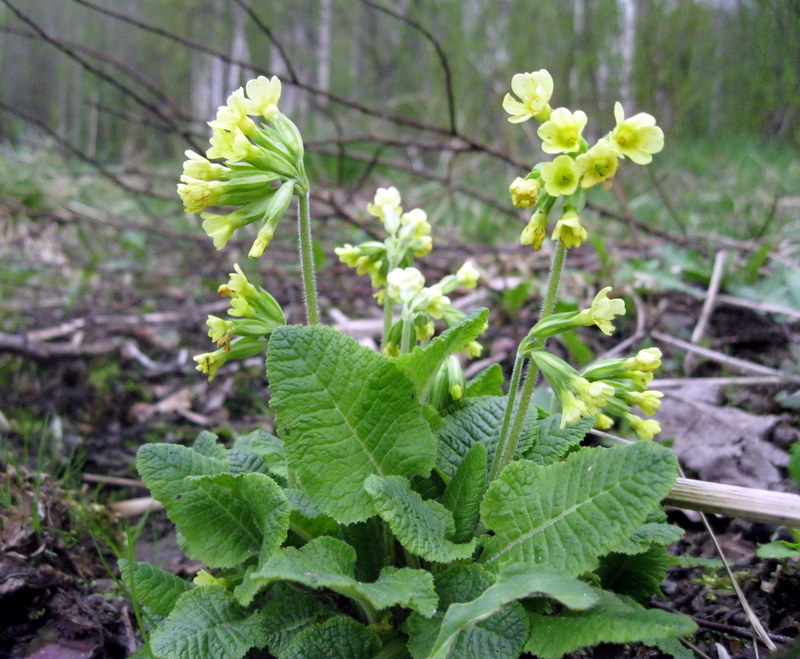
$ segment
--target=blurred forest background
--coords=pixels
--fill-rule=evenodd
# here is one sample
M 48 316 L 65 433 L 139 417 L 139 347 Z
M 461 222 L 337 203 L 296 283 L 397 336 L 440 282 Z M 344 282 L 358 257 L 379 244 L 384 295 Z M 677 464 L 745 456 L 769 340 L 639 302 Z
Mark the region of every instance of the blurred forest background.
M 338 278 L 348 272 L 333 257 L 333 247 L 371 234 L 365 207 L 379 185 L 398 185 L 408 207 L 422 206 L 433 220 L 435 245 L 452 261 L 483 246 L 514 245 L 527 217 L 509 204 L 507 184 L 541 158 L 533 124 L 509 125 L 500 103 L 514 73 L 547 68 L 556 79 L 553 105 L 584 109 L 589 114 L 588 139 L 595 139 L 613 127 L 612 104 L 621 99 L 628 113 L 650 112 L 665 130 L 667 147 L 649 168 L 626 167 L 611 190 L 594 194 L 586 211 L 597 266 L 618 282 L 672 290 L 709 282 L 714 254 L 722 247 L 735 250 L 722 284 L 726 292 L 793 309 L 800 308 L 797 229 L 800 223 L 800 0 L 397 0 L 278 0 L 0 0 L 0 307 L 0 380 L 14 395 L 5 405 L 19 408 L 2 426 L 24 436 L 45 410 L 57 417 L 74 403 L 86 407 L 86 396 L 60 403 L 64 381 L 88 384 L 99 394 L 83 415 L 92 429 L 98 417 L 125 418 L 133 401 L 158 399 L 159 393 L 119 383 L 120 365 L 113 359 L 105 372 L 64 375 L 45 387 L 36 369 L 54 359 L 115 354 L 128 339 L 145 340 L 196 384 L 189 355 L 207 347 L 202 321 L 219 306 L 212 294 L 234 261 L 245 262 L 249 240 L 233 240 L 224 253 L 216 253 L 195 218 L 184 214 L 175 190 L 186 148 L 204 153 L 210 131 L 206 124 L 231 91 L 256 75 L 280 75 L 285 87 L 280 107 L 299 125 L 306 141 L 319 265 L 334 268 L 336 276 L 321 278 L 323 302 L 339 304 Z M 287 309 L 290 322 L 300 320 L 292 232 L 286 220 L 273 248 L 257 263 L 248 263 Z M 546 266 L 547 253 L 486 259 L 524 278 L 504 302 L 513 314 L 536 288 L 535 270 Z M 639 262 L 610 257 L 605 239 L 637 240 Z M 346 313 L 370 313 L 371 290 L 357 291 Z M 130 359 L 157 374 L 161 372 L 136 349 Z
M 613 104 L 621 99 L 627 114 L 650 112 L 665 131 L 666 147 L 646 169 L 626 163 L 609 190 L 594 189 L 581 219 L 591 238 L 569 254 L 559 311 L 576 310 L 608 283 L 630 302 L 613 339 L 592 332 L 564 334 L 558 349 L 576 365 L 652 343 L 666 354 L 657 384 L 668 392 L 658 418 L 684 465 L 698 478 L 769 489 L 798 489 L 785 470 L 788 449 L 800 436 L 800 0 L 0 0 L 0 414 L 0 555 L 36 556 L 69 577 L 87 629 L 103 625 L 99 612 L 83 608 L 90 591 L 107 603 L 109 563 L 98 564 L 97 529 L 87 535 L 63 503 L 75 499 L 113 504 L 144 495 L 133 464 L 136 449 L 147 441 L 191 442 L 201 428 L 229 437 L 270 423 L 263 357 L 227 364 L 210 383 L 195 371 L 191 355 L 212 350 L 204 322 L 229 306 L 214 293 L 237 262 L 281 303 L 290 323 L 304 321 L 291 213 L 283 220 L 266 254 L 255 262 L 246 256 L 254 236 L 236 237 L 218 253 L 194 216 L 185 215 L 176 191 L 185 149 L 205 153 L 215 112 L 233 90 L 257 75 L 279 76 L 284 82 L 280 108 L 298 124 L 306 143 L 323 321 L 353 329 L 352 319 L 380 316 L 368 281 L 337 261 L 333 247 L 377 235 L 365 208 L 379 186 L 397 185 L 406 210 L 421 206 L 433 225 L 434 250 L 419 266 L 434 280 L 471 258 L 482 272 L 481 298 L 466 296 L 455 303 L 492 307 L 484 357 L 467 367 L 469 376 L 494 361 L 510 370 L 516 346 L 533 323 L 552 246 L 535 253 L 517 242 L 530 214 L 510 205 L 508 184 L 542 159 L 534 122 L 511 126 L 500 104 L 514 73 L 548 69 L 556 80 L 552 106 L 586 111 L 590 143 L 614 127 Z M 195 570 L 169 540 L 169 526 L 156 515 L 152 525 L 127 528 L 127 542 L 110 532 L 99 543 L 187 574 Z M 796 569 L 792 578 L 762 577 L 748 582 L 770 630 L 797 636 Z M 53 616 L 75 624 L 70 607 L 57 611 L 44 584 L 27 610 L 6 604 L 20 618 L 0 624 L 0 654 L 24 656 L 20 643 Z M 733 593 L 703 599 L 706 586 L 687 579 L 678 573 L 669 593 L 686 590 L 694 612 L 727 626 Z M 753 547 L 769 540 L 770 530 L 743 531 L 732 524 L 726 551 L 757 566 Z M 138 644 L 129 621 L 114 636 L 95 656 L 124 656 Z M 705 530 L 696 528 L 689 549 L 709 556 Z M 86 575 L 99 579 L 87 591 Z

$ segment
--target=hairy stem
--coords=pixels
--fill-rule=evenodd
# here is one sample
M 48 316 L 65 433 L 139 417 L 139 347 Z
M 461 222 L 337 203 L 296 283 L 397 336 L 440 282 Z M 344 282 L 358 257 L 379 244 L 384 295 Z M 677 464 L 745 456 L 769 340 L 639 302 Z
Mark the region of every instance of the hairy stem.
M 538 369 L 529 367 L 519 399 L 519 403 L 516 402 L 524 359 L 518 353 L 512 374 L 500 437 L 489 477 L 490 482 L 496 478 L 507 464 L 513 459 L 527 412 L 538 372 Z M 566 248 L 557 241 L 547 283 L 545 294 L 540 313 L 539 321 L 552 314 L 556 303 L 556 297 L 566 255 Z
M 311 232 L 311 226 L 309 206 L 309 193 L 306 191 L 298 196 L 299 201 L 298 208 L 299 252 L 305 305 L 308 325 L 314 325 L 319 324 L 319 316 L 316 287 Z
M 394 301 L 384 288 L 383 308 L 384 306 L 383 329 L 381 347 L 383 349 L 387 348 L 388 340 L 392 325 Z

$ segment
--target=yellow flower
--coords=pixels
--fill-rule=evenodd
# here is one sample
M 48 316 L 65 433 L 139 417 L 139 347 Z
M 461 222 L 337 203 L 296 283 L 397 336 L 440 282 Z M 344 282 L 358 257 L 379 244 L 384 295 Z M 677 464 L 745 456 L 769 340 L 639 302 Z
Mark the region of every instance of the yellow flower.
M 255 296 L 257 291 L 254 285 L 250 283 L 246 276 L 239 265 L 235 263 L 234 266 L 235 272 L 229 274 L 229 279 L 228 283 L 219 287 L 217 293 L 223 297 L 250 296 Z
M 368 204 L 367 209 L 368 213 L 373 216 L 385 221 L 386 212 L 395 212 L 398 216 L 402 213 L 400 192 L 394 186 L 387 188 L 378 188 L 375 195 L 372 203 Z
M 247 116 L 246 106 L 246 102 L 242 88 L 238 88 L 227 98 L 227 105 L 219 107 L 214 121 L 208 123 L 214 130 L 231 131 L 238 127 L 246 136 L 252 134 L 255 130 L 256 126 L 252 119 Z
M 468 343 L 465 348 L 465 351 L 468 358 L 473 359 L 481 356 L 483 350 L 483 346 L 477 341 L 473 340 Z
M 642 440 L 652 440 L 655 435 L 661 432 L 660 424 L 656 421 L 651 419 L 645 420 L 633 414 L 627 414 L 626 418 L 629 422 L 639 438 Z
M 216 343 L 218 347 L 223 348 L 230 349 L 230 343 L 233 331 L 233 322 L 221 318 L 213 315 L 209 315 L 206 324 L 209 328 L 208 335 L 212 341 Z
M 613 178 L 618 168 L 619 157 L 618 153 L 606 139 L 601 139 L 585 153 L 580 155 L 576 159 L 576 169 L 581 179 L 582 188 L 588 188 Z
M 619 316 L 625 314 L 625 302 L 621 299 L 612 299 L 608 298 L 608 292 L 613 289 L 609 286 L 602 289 L 598 292 L 594 298 L 590 308 L 581 310 L 575 318 L 575 322 L 586 326 L 594 324 L 606 335 L 612 335 L 614 328 L 612 322 L 615 316 Z
M 649 373 L 660 367 L 662 354 L 659 348 L 655 347 L 639 350 L 636 356 L 625 361 L 624 366 L 627 370 Z
M 270 80 L 264 76 L 259 76 L 258 78 L 248 81 L 245 86 L 247 97 L 244 102 L 248 114 L 255 115 L 260 115 L 269 120 L 273 118 L 279 111 L 278 104 L 281 94 L 281 81 L 274 75 Z
M 350 267 L 356 267 L 357 261 L 361 256 L 361 252 L 358 247 L 355 247 L 349 244 L 346 244 L 342 247 L 336 247 L 334 250 L 340 261 Z
M 222 165 L 211 162 L 204 157 L 190 150 L 184 151 L 188 159 L 183 164 L 183 173 L 182 180 L 185 178 L 197 180 L 210 181 L 219 179 L 229 169 Z
M 613 427 L 614 423 L 613 419 L 607 415 L 601 413 L 596 416 L 594 427 L 599 430 L 607 430 Z
M 543 140 L 542 149 L 546 154 L 565 153 L 576 151 L 580 148 L 581 138 L 581 133 L 587 122 L 587 116 L 583 111 L 579 110 L 573 113 L 567 108 L 561 107 L 552 111 L 549 119 L 538 128 L 537 134 Z
M 614 387 L 603 381 L 597 381 L 591 382 L 582 377 L 578 376 L 573 379 L 571 383 L 577 394 L 586 407 L 588 415 L 594 415 L 598 413 L 600 409 L 608 403 L 608 399 L 614 395 L 615 391 Z
M 562 406 L 562 416 L 560 426 L 562 429 L 569 425 L 576 423 L 585 417 L 591 416 L 586 407 L 585 403 L 577 398 L 573 392 L 565 388 L 558 396 Z
M 427 302 L 424 311 L 434 319 L 441 319 L 447 309 L 450 305 L 450 299 L 442 293 L 441 288 L 436 284 L 428 288 L 423 289 L 427 299 Z
M 644 392 L 629 392 L 625 394 L 625 399 L 630 403 L 638 405 L 644 414 L 648 416 L 653 416 L 657 410 L 661 407 L 661 399 L 664 395 L 661 391 L 649 390 Z
M 539 196 L 541 189 L 541 183 L 535 179 L 525 179 L 517 176 L 509 187 L 512 203 L 515 207 L 522 208 L 527 208 L 533 206 L 536 202 Z
M 416 337 L 418 341 L 423 341 L 429 339 L 434 335 L 435 331 L 435 327 L 433 321 L 429 321 L 421 325 L 414 324 Z
M 552 240 L 559 240 L 563 246 L 567 248 L 578 247 L 586 240 L 588 234 L 584 227 L 580 224 L 580 219 L 576 211 L 571 209 L 566 211 L 562 217 L 557 221 L 552 234 Z
M 655 119 L 652 115 L 645 113 L 639 113 L 625 120 L 624 109 L 618 101 L 613 109 L 617 125 L 611 134 L 611 141 L 621 154 L 629 158 L 634 162 L 641 165 L 646 165 L 652 161 L 652 154 L 660 152 L 664 145 L 663 131 L 655 123 Z
M 425 279 L 422 273 L 418 269 L 411 267 L 405 268 L 396 268 L 387 274 L 387 286 L 386 291 L 390 298 L 404 302 L 409 302 L 418 292 L 422 290 L 425 284 Z
M 236 229 L 240 228 L 248 223 L 246 219 L 239 216 L 235 212 L 228 215 L 223 215 L 206 212 L 200 214 L 203 219 L 202 227 L 208 236 L 212 238 L 215 249 L 220 250 L 225 246 L 232 236 Z
M 476 288 L 480 274 L 471 261 L 467 261 L 460 267 L 455 276 L 459 284 L 468 288 Z
M 181 176 L 181 182 L 177 187 L 178 194 L 183 202 L 184 208 L 187 213 L 196 213 L 210 206 L 213 206 L 219 203 L 226 188 L 226 184 L 220 181 L 214 180 L 209 181 L 196 179 L 186 176 Z
M 197 362 L 196 370 L 200 372 L 208 375 L 208 380 L 211 381 L 221 366 L 229 360 L 229 351 L 224 349 L 220 349 L 213 352 L 200 354 L 193 357 L 193 360 Z
M 256 239 L 252 245 L 248 253 L 248 258 L 258 258 L 262 256 L 272 240 L 274 236 L 274 225 L 270 222 L 265 222 L 259 230 L 257 234 Z
M 232 131 L 215 129 L 210 140 L 211 148 L 208 149 L 206 154 L 208 158 L 217 159 L 222 159 L 228 162 L 238 162 L 258 155 L 258 150 L 247 138 L 240 128 L 235 127 Z
M 520 244 L 529 245 L 535 250 L 540 249 L 546 236 L 547 222 L 547 213 L 540 209 L 533 213 L 529 222 L 523 230 L 520 236 Z
M 530 73 L 519 73 L 512 76 L 511 86 L 518 99 L 510 94 L 506 94 L 503 100 L 503 108 L 510 116 L 508 121 L 512 123 L 521 123 L 533 117 L 540 121 L 546 121 L 549 116 L 551 109 L 549 103 L 553 90 L 553 80 L 548 71 L 543 69 Z
M 579 177 L 575 167 L 575 162 L 569 155 L 561 155 L 556 157 L 553 161 L 544 163 L 541 167 L 541 177 L 545 187 L 546 192 L 553 197 L 561 195 L 570 195 L 574 193 L 578 187 Z

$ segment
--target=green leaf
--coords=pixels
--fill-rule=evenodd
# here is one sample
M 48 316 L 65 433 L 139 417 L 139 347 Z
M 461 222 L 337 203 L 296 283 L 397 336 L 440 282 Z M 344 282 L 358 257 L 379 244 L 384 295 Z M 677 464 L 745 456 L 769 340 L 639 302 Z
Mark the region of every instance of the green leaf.
M 446 358 L 462 349 L 471 341 L 476 339 L 483 332 L 488 316 L 488 309 L 482 308 L 473 312 L 435 338 L 426 347 L 416 347 L 409 353 L 402 355 L 395 360 L 398 365 L 403 368 L 411 378 L 421 398 L 424 398 L 431 385 L 436 374 Z
M 156 615 L 165 617 L 169 614 L 180 596 L 194 587 L 191 583 L 171 573 L 144 562 L 132 562 L 121 558 L 118 562 L 121 575 L 134 598 Z
M 225 449 L 221 444 L 217 443 L 218 436 L 208 431 L 201 431 L 193 443 L 192 448 L 206 457 L 215 458 L 226 462 L 226 453 Z
M 475 444 L 468 452 L 446 489 L 443 498 L 443 504 L 453 515 L 455 530 L 451 540 L 457 543 L 463 543 L 468 541 L 473 537 L 480 515 L 480 505 L 486 485 L 487 471 L 487 458 L 486 449 L 483 444 Z
M 279 655 L 279 659 L 369 659 L 375 655 L 381 647 L 381 642 L 376 633 L 351 618 L 342 615 L 331 618 L 323 622 L 309 626 L 302 630 L 291 644 Z
M 224 657 L 228 659 L 239 659 L 251 648 L 264 646 L 266 640 L 260 614 L 254 614 L 239 605 L 228 591 L 219 586 L 211 585 L 193 588 L 180 597 L 166 621 L 151 635 L 150 642 L 155 655 L 175 659 L 196 659 L 200 657 Z
M 660 586 L 666 576 L 667 570 L 675 564 L 675 560 L 668 552 L 665 546 L 659 544 L 655 544 L 645 551 L 631 555 L 619 553 L 611 553 L 601 558 L 596 572 L 600 578 L 600 584 L 604 589 L 613 591 L 622 595 L 626 595 L 643 604 L 647 603 L 652 596 L 660 593 Z
M 345 542 L 329 536 L 324 536 L 311 541 L 299 549 L 288 547 L 273 556 L 250 577 L 251 581 L 263 587 L 275 581 L 282 580 L 292 581 L 314 588 L 325 587 L 360 602 L 366 602 L 379 611 L 398 604 L 412 609 L 426 616 L 432 615 L 437 603 L 432 576 L 427 571 L 404 568 L 384 567 L 376 582 L 370 583 L 359 582 L 355 578 L 356 551 Z
M 299 632 L 303 629 L 325 617 L 329 617 L 335 610 L 326 608 L 308 593 L 302 591 L 283 583 L 275 583 L 268 592 L 269 599 L 262 608 L 263 628 L 266 640 L 266 645 L 272 655 L 280 656 L 293 641 Z
M 481 510 L 483 522 L 495 534 L 486 541 L 481 561 L 487 563 L 529 561 L 572 574 L 578 574 L 596 567 L 598 557 L 612 550 L 640 526 L 648 514 L 668 492 L 677 475 L 677 462 L 672 452 L 651 442 L 639 442 L 632 445 L 609 449 L 584 448 L 572 454 L 564 461 L 544 467 L 528 461 L 512 462 L 488 488 Z
M 493 575 L 480 565 L 473 563 L 456 563 L 436 576 L 436 589 L 440 601 L 439 610 L 434 617 L 427 619 L 413 612 L 408 621 L 409 642 L 408 649 L 416 659 L 427 658 L 438 636 L 445 613 L 452 604 L 471 601 L 478 597 L 494 583 Z M 485 620 L 469 626 L 460 632 L 451 647 L 448 655 L 454 659 L 483 659 L 488 656 L 497 659 L 517 659 L 528 633 L 529 626 L 525 609 L 515 601 Z
M 283 429 L 288 462 L 297 475 L 303 487 L 319 510 L 346 524 L 363 520 L 373 515 L 369 497 L 362 486 L 366 476 L 397 474 L 407 476 L 428 474 L 434 464 L 435 440 L 425 419 L 412 383 L 393 362 L 358 344 L 355 340 L 327 327 L 282 326 L 273 331 L 269 344 L 267 367 L 273 394 L 271 405 L 276 410 L 278 425 Z
M 790 455 L 788 466 L 788 471 L 797 484 L 800 485 L 800 440 L 791 446 L 789 451 Z
M 530 613 L 531 633 L 524 650 L 543 659 L 557 659 L 580 648 L 603 643 L 625 643 L 645 640 L 649 643 L 663 639 L 690 635 L 698 629 L 690 617 L 653 609 L 646 609 L 632 601 L 605 591 L 595 591 L 600 600 L 597 605 L 585 611 L 565 611 L 556 616 L 546 616 Z
M 431 659 L 443 659 L 448 656 L 459 634 L 469 626 L 488 618 L 512 602 L 533 595 L 545 595 L 554 599 L 571 608 L 586 609 L 598 600 L 587 585 L 573 578 L 553 572 L 542 570 L 540 566 L 529 563 L 505 564 L 499 571 L 496 582 L 475 599 L 469 602 L 452 604 L 448 609 L 442 621 L 441 627 L 429 655 Z
M 138 452 L 137 465 L 140 473 L 156 499 L 161 501 L 180 534 L 181 546 L 188 555 L 213 567 L 230 567 L 260 553 L 270 553 L 282 543 L 288 527 L 289 505 L 279 486 L 268 476 L 257 473 L 235 475 L 224 473 L 228 468 L 226 462 L 204 456 L 192 449 L 176 445 L 155 444 L 143 446 Z
M 473 378 L 467 382 L 464 395 L 465 397 L 488 396 L 503 396 L 504 377 L 503 370 L 500 364 L 495 363 L 490 365 Z
M 779 540 L 760 546 L 756 549 L 756 553 L 760 558 L 769 559 L 777 559 L 796 558 L 800 557 L 800 543 L 795 543 Z
M 289 501 L 291 509 L 289 524 L 289 528 L 305 541 L 324 535 L 337 535 L 341 526 L 330 516 L 320 513 L 315 507 L 308 496 L 302 489 L 286 488 L 284 492 Z
M 467 398 L 455 409 L 443 417 L 443 425 L 437 434 L 439 442 L 438 449 L 437 464 L 444 474 L 452 478 L 455 474 L 464 457 L 474 444 L 485 444 L 487 452 L 489 469 L 495 453 L 506 405 L 507 397 L 489 396 Z M 529 447 L 537 413 L 532 408 L 527 415 L 516 452 L 519 457 Z
M 541 419 L 537 419 L 531 423 L 532 436 L 530 446 L 521 456 L 540 465 L 549 465 L 561 459 L 572 449 L 580 444 L 593 425 L 593 419 L 585 419 L 575 424 L 560 429 L 561 415 L 555 415 Z
M 645 523 L 636 530 L 633 534 L 614 549 L 615 552 L 632 555 L 644 552 L 650 548 L 652 544 L 669 545 L 679 540 L 683 537 L 684 533 L 683 529 L 675 525 L 660 523 Z
M 283 440 L 262 429 L 258 429 L 251 433 L 236 438 L 232 447 L 228 452 L 229 458 L 234 451 L 255 454 L 262 458 L 267 465 L 270 472 L 284 481 L 288 478 L 288 472 L 286 461 L 285 449 Z
M 388 523 L 395 536 L 408 551 L 427 560 L 446 563 L 455 560 L 471 558 L 475 548 L 475 540 L 462 544 L 451 541 L 455 530 L 455 526 L 452 513 L 439 502 L 432 500 L 423 500 L 421 496 L 412 489 L 408 480 L 400 476 L 391 476 L 384 478 L 371 476 L 366 479 L 364 487 L 371 497 L 376 511 L 384 521 Z

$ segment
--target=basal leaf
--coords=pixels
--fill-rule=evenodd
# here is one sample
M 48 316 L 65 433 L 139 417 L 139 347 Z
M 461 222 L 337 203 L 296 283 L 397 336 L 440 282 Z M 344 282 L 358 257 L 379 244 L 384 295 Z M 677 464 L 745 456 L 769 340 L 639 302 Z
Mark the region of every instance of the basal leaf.
M 653 544 L 645 551 L 630 555 L 619 553 L 611 553 L 601 557 L 596 572 L 600 578 L 600 584 L 604 589 L 613 591 L 619 594 L 628 596 L 641 603 L 645 604 L 655 595 L 660 593 L 660 586 L 665 579 L 668 568 L 675 565 L 675 559 L 669 553 L 666 547 L 660 544 Z
M 283 440 L 262 429 L 258 429 L 246 435 L 236 437 L 232 447 L 228 452 L 229 458 L 232 452 L 244 452 L 256 455 L 263 459 L 268 467 L 270 473 L 285 481 L 288 476 L 284 443 Z
M 646 609 L 632 601 L 609 592 L 598 590 L 599 603 L 590 609 L 581 611 L 565 611 L 556 616 L 544 616 L 536 614 L 529 614 L 531 625 L 530 636 L 524 650 L 543 659 L 557 659 L 580 648 L 607 642 L 614 643 L 625 643 L 645 640 L 649 643 L 663 639 L 691 635 L 698 628 L 688 616 L 674 614 L 655 609 Z
M 291 509 L 289 524 L 290 529 L 305 541 L 324 535 L 337 535 L 341 527 L 333 518 L 318 511 L 311 501 L 309 496 L 302 490 L 288 487 L 284 492 L 289 501 Z
M 644 524 L 637 529 L 625 540 L 621 544 L 614 548 L 615 552 L 632 555 L 647 551 L 654 544 L 665 545 L 669 545 L 680 540 L 684 533 L 680 527 L 670 524 L 650 522 Z
M 587 585 L 573 578 L 553 572 L 542 570 L 540 566 L 529 563 L 505 564 L 499 571 L 496 581 L 479 596 L 468 602 L 451 604 L 443 619 L 439 632 L 429 653 L 430 659 L 444 659 L 449 656 L 459 634 L 468 627 L 486 619 L 495 614 L 511 603 L 533 595 L 545 595 L 554 599 L 571 608 L 586 609 L 598 600 Z
M 384 568 L 375 582 L 365 583 L 357 581 L 355 577 L 356 551 L 346 543 L 330 536 L 324 536 L 311 541 L 299 549 L 288 547 L 273 556 L 249 578 L 252 582 L 264 586 L 279 580 L 293 581 L 314 588 L 325 587 L 358 601 L 366 601 L 378 611 L 396 605 L 402 605 L 427 616 L 433 613 L 437 603 L 432 576 L 426 570 Z
M 415 613 L 410 616 L 408 622 L 409 639 L 408 648 L 415 659 L 427 658 L 438 636 L 444 616 L 448 608 L 455 603 L 468 602 L 478 597 L 494 583 L 494 576 L 487 570 L 476 563 L 456 563 L 436 576 L 436 590 L 439 597 L 439 611 L 431 618 L 427 619 Z M 527 614 L 519 603 L 514 602 L 484 620 L 468 626 L 460 632 L 450 648 L 448 656 L 454 659 L 483 659 L 488 656 L 497 659 L 516 659 L 528 634 Z
M 208 431 L 201 431 L 193 443 L 192 448 L 206 457 L 215 458 L 226 462 L 226 452 L 224 447 L 217 442 L 218 436 Z
M 488 309 L 479 309 L 466 316 L 458 323 L 435 338 L 426 347 L 416 347 L 409 353 L 402 355 L 396 359 L 396 363 L 404 369 L 411 378 L 418 393 L 424 398 L 432 383 L 435 376 L 443 362 L 449 355 L 459 351 L 468 343 L 476 339 L 484 329 L 488 316 Z
M 282 489 L 269 476 L 259 473 L 223 474 L 211 476 L 187 477 L 187 481 L 193 481 L 214 505 L 225 510 L 225 514 L 213 518 L 214 536 L 225 533 L 227 547 L 226 551 L 232 553 L 235 548 L 241 548 L 242 560 L 256 554 L 262 562 L 277 550 L 286 538 L 289 521 L 290 505 Z M 217 510 L 207 509 L 205 517 L 197 509 L 187 510 L 180 513 L 200 525 L 210 526 L 208 514 Z M 185 530 L 181 531 L 186 536 Z
M 307 627 L 300 632 L 292 643 L 279 655 L 279 659 L 371 659 L 381 647 L 380 639 L 375 632 L 351 618 L 341 615 Z
M 435 440 L 425 419 L 412 383 L 395 363 L 358 344 L 355 340 L 327 327 L 281 326 L 272 332 L 266 364 L 273 394 L 271 405 L 276 410 L 278 424 L 283 430 L 288 462 L 316 506 L 339 521 L 350 524 L 373 515 L 369 497 L 361 486 L 368 475 L 426 475 L 434 464 Z
M 500 364 L 495 363 L 490 365 L 473 378 L 467 382 L 464 395 L 465 397 L 488 396 L 503 396 L 504 377 L 503 370 Z
M 326 608 L 311 595 L 298 589 L 291 587 L 287 584 L 277 583 L 270 588 L 267 601 L 262 609 L 263 628 L 266 640 L 266 645 L 272 655 L 280 656 L 293 641 L 299 632 L 310 625 L 332 615 L 336 610 Z
M 443 504 L 454 515 L 455 531 L 451 539 L 457 543 L 467 542 L 473 537 L 480 515 L 480 506 L 485 488 L 487 475 L 487 458 L 486 449 L 483 444 L 475 444 L 468 452 L 446 489 L 443 498 Z
M 488 488 L 481 510 L 483 523 L 496 534 L 486 541 L 481 561 L 486 563 L 531 562 L 576 575 L 596 567 L 598 557 L 612 550 L 639 527 L 648 514 L 668 492 L 677 475 L 676 459 L 672 452 L 651 442 L 639 442 L 632 445 L 610 449 L 584 448 L 572 454 L 564 461 L 544 467 L 529 461 L 512 462 Z
M 432 500 L 425 500 L 412 489 L 408 480 L 400 476 L 390 476 L 383 478 L 371 476 L 365 480 L 364 487 L 371 497 L 375 510 L 382 519 L 388 523 L 395 536 L 408 551 L 425 559 L 436 562 L 445 562 L 472 557 L 475 547 L 475 539 L 461 545 L 450 540 L 456 530 L 452 514 L 441 504 Z
M 166 620 L 150 637 L 151 646 L 156 656 L 167 657 L 171 659 L 196 659 L 200 657 L 224 657 L 228 659 L 239 659 L 252 647 L 260 647 L 266 643 L 260 614 L 253 614 L 235 601 L 232 594 L 218 585 L 195 587 L 181 596 Z
M 541 419 L 537 419 L 531 423 L 531 439 L 527 449 L 522 453 L 522 457 L 541 465 L 547 465 L 562 459 L 572 448 L 577 447 L 592 427 L 593 419 L 585 419 L 577 423 L 561 429 L 560 425 L 561 415 L 554 415 Z
M 118 563 L 121 575 L 133 597 L 154 614 L 166 617 L 171 611 L 179 597 L 194 586 L 191 583 L 171 573 L 144 562 L 132 562 L 121 558 Z
M 480 443 L 486 447 L 488 458 L 488 465 L 491 469 L 492 459 L 495 453 L 506 405 L 507 396 L 482 396 L 466 399 L 455 409 L 443 417 L 443 426 L 438 432 L 438 449 L 437 464 L 444 474 L 452 478 L 467 453 L 473 445 Z M 516 455 L 520 456 L 529 447 L 536 414 L 535 410 L 531 410 L 527 416 L 520 439 L 517 446 Z

